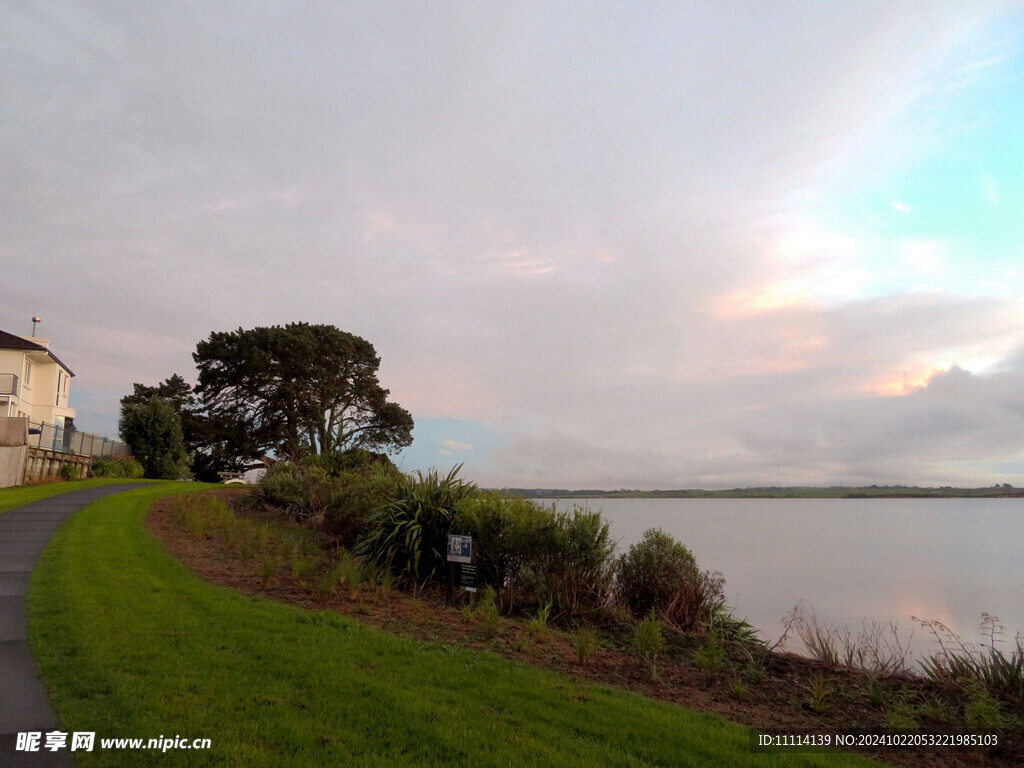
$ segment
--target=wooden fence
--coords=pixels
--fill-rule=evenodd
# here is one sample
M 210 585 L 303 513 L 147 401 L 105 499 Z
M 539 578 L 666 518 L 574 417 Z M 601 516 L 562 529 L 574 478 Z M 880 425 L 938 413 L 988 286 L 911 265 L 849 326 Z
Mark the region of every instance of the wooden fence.
M 0 489 L 23 484 L 24 474 L 27 453 L 28 425 L 28 418 L 0 418 Z
M 47 424 L 30 424 L 26 417 L 1 417 L 0 422 L 0 488 L 60 478 L 63 467 L 70 466 L 73 470 L 75 480 L 88 477 L 92 462 L 93 455 L 121 457 L 130 454 L 130 449 L 122 443 L 93 435 L 70 430 L 61 430 Z
M 26 461 L 27 445 L 19 446 L 0 446 L 0 488 L 4 488 L 21 485 L 24 481 L 24 473 Z
M 73 479 L 83 479 L 88 476 L 92 461 L 92 457 L 78 454 L 62 452 L 26 446 L 27 450 L 24 466 L 24 482 L 36 482 L 61 477 L 61 470 L 63 466 L 68 465 L 72 467 L 75 473 Z

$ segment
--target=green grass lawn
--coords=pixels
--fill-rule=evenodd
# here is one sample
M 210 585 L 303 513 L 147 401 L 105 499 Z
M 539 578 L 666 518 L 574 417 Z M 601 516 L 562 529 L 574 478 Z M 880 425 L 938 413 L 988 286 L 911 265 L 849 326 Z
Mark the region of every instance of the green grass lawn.
M 143 515 L 157 496 L 196 490 L 195 484 L 162 484 L 131 491 L 96 502 L 61 526 L 34 573 L 29 601 L 30 641 L 66 731 L 96 731 L 97 751 L 75 753 L 81 766 L 388 766 L 863 766 L 878 765 L 851 755 L 749 753 L 745 728 L 699 713 L 514 663 L 492 655 L 394 637 L 330 612 L 317 613 L 246 596 L 202 581 L 164 551 L 143 527 Z M 99 750 L 99 738 L 177 736 L 212 739 L 210 751 Z
M 0 514 L 14 507 L 56 495 L 98 486 L 129 482 L 141 482 L 137 480 L 132 480 L 121 478 L 92 478 L 84 480 L 68 481 L 59 481 L 35 485 L 29 485 L 0 489 Z

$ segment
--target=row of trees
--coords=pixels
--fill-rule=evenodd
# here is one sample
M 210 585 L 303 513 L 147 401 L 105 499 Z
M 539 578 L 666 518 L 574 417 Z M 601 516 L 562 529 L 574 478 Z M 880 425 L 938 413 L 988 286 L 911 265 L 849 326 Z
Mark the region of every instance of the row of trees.
M 135 383 L 133 393 L 121 399 L 120 435 L 143 465 L 147 477 L 180 478 L 191 472 L 197 479 L 216 480 L 218 471 L 237 469 L 247 461 L 271 452 L 284 460 L 358 447 L 390 453 L 412 444 L 413 419 L 407 410 L 388 400 L 389 391 L 381 386 L 377 376 L 380 360 L 371 342 L 330 325 L 293 324 L 214 333 L 198 343 L 193 357 L 198 370 L 198 383 L 194 388 L 178 373 L 153 387 Z

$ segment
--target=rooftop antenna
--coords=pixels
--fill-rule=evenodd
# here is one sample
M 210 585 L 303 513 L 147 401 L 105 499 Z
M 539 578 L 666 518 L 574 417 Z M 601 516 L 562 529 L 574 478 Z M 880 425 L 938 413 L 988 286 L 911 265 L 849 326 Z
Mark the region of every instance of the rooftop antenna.
M 37 324 L 41 322 L 41 318 L 39 316 L 35 316 L 32 318 L 33 326 L 32 333 L 32 337 L 36 337 L 36 328 Z

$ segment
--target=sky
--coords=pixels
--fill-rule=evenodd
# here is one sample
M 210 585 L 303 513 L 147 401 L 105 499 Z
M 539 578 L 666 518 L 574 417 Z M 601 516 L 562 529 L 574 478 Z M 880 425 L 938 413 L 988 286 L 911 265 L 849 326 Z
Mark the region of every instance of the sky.
M 331 324 L 373 342 L 381 358 L 380 381 L 415 418 L 414 444 L 397 458 L 406 471 L 463 464 L 463 475 L 487 487 L 658 488 L 855 484 L 1024 485 L 1024 6 L 1003 2 L 522 2 L 0 2 L 0 329 L 29 336 L 32 315 L 74 373 L 71 397 L 79 429 L 115 435 L 122 395 L 177 373 L 195 381 L 192 351 L 212 332 L 304 321 Z

